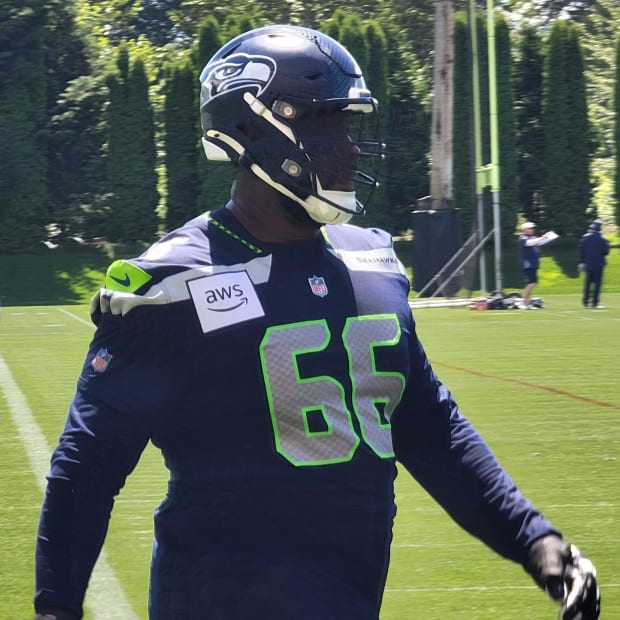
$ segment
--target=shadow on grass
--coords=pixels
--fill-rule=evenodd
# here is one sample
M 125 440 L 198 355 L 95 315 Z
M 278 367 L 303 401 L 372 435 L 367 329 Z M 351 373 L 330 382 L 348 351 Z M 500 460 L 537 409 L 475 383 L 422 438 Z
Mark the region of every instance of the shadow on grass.
M 45 248 L 23 255 L 0 255 L 0 300 L 4 306 L 49 305 L 68 305 L 88 303 L 91 297 L 103 283 L 105 271 L 114 258 L 137 256 L 145 246 L 105 248 L 62 246 L 53 250 Z M 562 293 L 564 288 L 571 289 L 578 285 L 578 239 L 559 239 L 543 248 L 542 257 L 551 257 L 564 277 L 553 288 Z M 520 290 L 524 285 L 523 275 L 519 264 L 517 243 L 507 239 L 502 246 L 502 271 L 503 289 L 507 292 Z M 396 253 L 407 268 L 411 268 L 412 250 L 410 239 L 401 239 L 394 242 Z M 488 285 L 492 283 L 494 276 L 494 249 L 491 245 L 486 251 Z M 616 268 L 618 262 L 614 254 L 608 269 L 608 282 L 620 281 L 620 269 Z M 480 290 L 477 280 L 474 285 L 474 290 Z
M 58 305 L 70 305 L 88 303 L 92 296 L 104 282 L 105 271 L 113 258 L 107 248 L 67 246 L 51 250 L 44 247 L 24 255 L 0 255 L 0 299 L 3 306 Z M 121 252 L 115 251 L 116 256 L 135 256 L 138 252 L 128 248 Z
M 550 256 L 556 263 L 564 275 L 569 278 L 577 278 L 579 274 L 578 268 L 579 258 L 579 239 L 559 239 L 543 249 L 546 255 Z
M 578 286 L 579 273 L 577 267 L 579 255 L 578 248 L 579 240 L 568 238 L 557 240 L 550 244 L 543 247 L 541 253 L 541 259 L 551 258 L 554 263 L 558 273 L 557 286 L 558 292 L 566 292 Z M 518 245 L 516 238 L 503 240 L 501 251 L 501 265 L 502 287 L 504 292 L 508 293 L 521 291 L 525 283 L 523 272 L 520 265 Z M 494 290 L 495 272 L 495 248 L 491 242 L 485 249 L 487 278 L 486 290 Z M 394 242 L 396 253 L 407 268 L 411 268 L 413 254 L 410 240 L 401 239 Z M 473 268 L 473 275 L 472 290 L 477 291 L 481 289 L 480 285 L 478 263 Z M 540 269 L 548 269 L 548 264 Z M 471 259 L 478 262 L 478 257 Z M 461 295 L 467 291 L 461 291 Z

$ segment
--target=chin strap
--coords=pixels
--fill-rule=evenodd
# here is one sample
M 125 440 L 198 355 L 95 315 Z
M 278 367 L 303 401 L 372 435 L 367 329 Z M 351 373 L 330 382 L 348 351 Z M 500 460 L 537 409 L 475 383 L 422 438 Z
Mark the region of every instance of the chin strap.
M 325 201 L 331 198 L 325 195 L 325 200 L 321 200 L 318 196 L 311 195 L 304 199 L 298 197 L 290 190 L 283 185 L 275 181 L 256 163 L 252 163 L 250 167 L 251 171 L 259 178 L 267 184 L 275 189 L 280 193 L 303 207 L 314 221 L 320 224 L 342 224 L 349 221 L 355 212 L 340 210 L 345 209 L 350 205 L 340 207 L 337 203 L 331 204 Z M 352 204 L 359 207 L 359 213 L 363 212 L 361 205 L 355 198 L 355 192 L 345 192 L 327 191 L 323 190 L 323 194 L 329 194 L 346 195 L 347 200 L 350 204 L 352 195 Z

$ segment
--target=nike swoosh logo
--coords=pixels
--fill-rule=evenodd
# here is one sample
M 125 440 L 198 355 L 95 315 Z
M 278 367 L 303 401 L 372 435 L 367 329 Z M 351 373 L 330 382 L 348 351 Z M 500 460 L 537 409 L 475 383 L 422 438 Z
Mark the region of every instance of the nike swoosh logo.
M 115 281 L 119 284 L 125 287 L 129 286 L 130 284 L 130 278 L 126 272 L 125 275 L 124 279 L 119 278 L 114 276 L 110 276 L 111 279 Z

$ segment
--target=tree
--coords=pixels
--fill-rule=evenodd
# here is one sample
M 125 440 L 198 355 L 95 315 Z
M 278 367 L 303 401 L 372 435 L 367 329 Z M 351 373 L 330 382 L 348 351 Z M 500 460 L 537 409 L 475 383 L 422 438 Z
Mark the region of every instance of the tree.
M 614 143 L 614 78 L 615 70 L 613 50 L 615 46 L 620 18 L 620 4 L 615 0 L 597 0 L 589 9 L 586 17 L 581 20 L 583 31 L 580 37 L 583 48 L 588 106 L 592 135 L 591 177 L 594 186 L 593 190 L 592 211 L 607 222 L 613 221 L 614 205 L 613 189 L 614 185 L 614 169 L 616 162 Z
M 378 128 L 381 140 L 385 140 L 387 125 L 387 117 L 380 114 L 387 107 L 389 99 L 388 90 L 388 73 L 387 40 L 379 22 L 375 20 L 370 20 L 366 23 L 364 35 L 369 51 L 368 65 L 365 75 L 366 83 L 375 99 L 377 100 L 380 120 Z M 393 215 L 393 210 L 389 202 L 385 185 L 379 179 L 379 187 L 375 189 L 368 218 L 368 222 L 388 228 L 393 228 L 395 219 Z M 380 164 L 370 171 L 376 178 Z
M 517 171 L 517 155 L 515 147 L 516 138 L 515 133 L 514 98 L 512 75 L 512 62 L 510 33 L 506 19 L 500 12 L 495 14 L 496 73 L 498 142 L 499 146 L 500 186 L 501 232 L 503 237 L 511 238 L 516 227 L 519 207 L 518 202 L 518 195 L 519 179 Z
M 416 207 L 416 200 L 429 194 L 429 173 L 427 157 L 430 145 L 430 113 L 421 103 L 417 95 L 410 85 L 409 90 L 397 90 L 391 93 L 388 108 L 385 140 L 386 146 L 383 180 L 390 214 L 390 220 L 386 228 L 395 234 L 408 230 L 411 226 L 411 213 Z
M 593 0 L 537 0 L 534 2 L 527 0 L 504 0 L 502 3 L 506 11 L 512 13 L 521 23 L 540 28 L 544 28 L 556 19 L 578 19 L 588 14 L 588 12 L 596 2 Z
M 590 129 L 583 54 L 580 39 L 582 30 L 575 24 L 569 29 L 567 43 L 567 67 L 569 102 L 571 114 L 571 121 L 569 137 L 570 153 L 568 173 L 571 182 L 570 187 L 575 217 L 566 233 L 580 238 L 589 220 L 597 214 L 591 210 L 592 192 L 592 185 L 590 177 L 590 159 L 593 148 L 592 137 Z
M 385 228 L 394 233 L 404 232 L 411 228 L 411 216 L 418 199 L 429 194 L 429 169 L 428 154 L 430 147 L 431 114 L 426 95 L 416 89 L 417 83 L 409 78 L 409 72 L 415 72 L 415 64 L 408 64 L 412 57 L 406 55 L 404 60 L 388 55 L 389 74 L 392 78 L 389 85 L 389 98 L 383 110 L 386 151 L 385 160 L 382 166 L 383 174 L 380 178 L 383 183 L 392 222 Z M 392 29 L 385 30 L 388 43 L 388 51 L 398 47 L 399 35 Z
M 473 230 L 478 228 L 477 205 L 476 197 L 478 188 L 476 176 L 476 165 L 484 166 L 490 162 L 490 128 L 487 36 L 486 21 L 481 13 L 475 13 L 475 24 L 471 24 L 469 15 L 458 11 L 455 16 L 455 24 L 454 79 L 455 83 L 454 130 L 454 190 L 455 204 L 461 211 L 461 221 L 465 230 Z M 484 223 L 484 231 L 488 231 L 492 228 L 490 191 L 486 187 L 482 192 Z M 478 78 L 477 83 L 479 98 L 479 137 L 475 136 L 474 83 L 474 63 L 476 63 Z M 476 28 L 477 57 L 472 59 L 471 28 Z M 476 139 L 478 139 L 479 158 L 478 162 L 476 156 Z
M 454 98 L 455 104 L 453 110 L 453 171 L 454 199 L 455 207 L 459 209 L 461 214 L 461 222 L 466 232 L 475 227 L 475 216 L 474 153 L 472 140 L 473 132 L 473 117 L 472 112 L 473 106 L 468 103 L 473 101 L 472 86 L 472 71 L 470 59 L 469 32 L 467 14 L 463 11 L 455 12 L 454 27 Z
M 329 36 L 337 40 L 340 40 L 342 26 L 347 16 L 347 11 L 343 8 L 339 8 L 334 11 L 334 13 L 320 25 L 320 30 Z
M 165 218 L 166 230 L 171 230 L 198 214 L 198 200 L 200 189 L 198 176 L 197 121 L 196 92 L 194 66 L 187 60 L 171 67 L 166 81 L 164 117 L 165 145 L 165 165 L 167 185 L 166 214 Z
M 92 0 L 75 0 L 77 21 L 95 57 L 106 50 L 136 37 L 136 18 L 141 9 L 142 2 L 136 2 L 132 0 L 105 0 L 105 2 L 96 2 Z
M 365 38 L 370 52 L 367 69 L 365 73 L 366 81 L 373 95 L 378 101 L 380 106 L 387 101 L 389 89 L 388 84 L 388 71 L 387 40 L 383 30 L 379 22 L 375 20 L 370 20 L 366 22 L 365 31 Z
M 213 16 L 209 16 L 201 22 L 197 38 L 197 43 L 193 46 L 192 53 L 192 57 L 196 74 L 198 76 L 209 60 L 216 52 L 220 48 L 223 43 L 218 22 Z
M 85 43 L 76 24 L 75 3 L 61 0 L 50 0 L 47 4 L 46 42 L 47 92 L 47 124 L 43 135 L 47 146 L 48 164 L 47 182 L 49 219 L 59 230 L 60 234 L 83 234 L 87 233 L 83 207 L 85 202 L 94 203 L 97 191 L 95 179 L 102 177 L 97 173 L 103 140 L 102 124 L 105 84 L 91 69 Z
M 409 0 L 377 0 L 376 5 L 377 16 L 385 30 L 389 24 L 401 35 L 399 39 L 400 43 L 394 51 L 406 58 L 410 55 L 415 59 L 415 67 L 420 73 L 419 79 L 429 84 L 432 70 L 432 59 L 434 44 L 434 21 L 436 0 L 417 0 L 413 2 Z M 360 4 L 353 2 L 351 10 L 360 11 Z M 414 69 L 413 65 L 408 69 Z
M 46 157 L 45 144 L 41 138 L 41 133 L 44 128 L 47 98 L 47 76 L 45 62 L 45 3 L 40 0 L 30 0 L 15 6 L 2 5 L 0 9 L 0 69 L 2 80 L 0 84 L 0 173 L 0 191 L 2 198 L 0 213 L 0 251 L 15 252 L 32 247 L 47 236 L 44 227 L 47 220 L 46 207 Z
M 589 217 L 585 214 L 590 206 L 591 190 L 589 175 L 589 150 L 590 144 L 583 64 L 577 25 L 563 20 L 557 20 L 552 27 L 546 61 L 544 96 L 545 159 L 544 210 L 542 214 L 542 227 L 553 227 L 559 234 L 576 236 L 581 235 Z
M 71 80 L 90 73 L 91 69 L 88 59 L 85 41 L 80 35 L 76 24 L 74 2 L 63 0 L 47 0 L 46 5 L 45 45 L 45 61 L 48 75 L 47 90 L 47 109 L 53 109 L 59 97 Z
M 139 57 L 130 63 L 129 48 L 125 43 L 119 46 L 115 70 L 108 75 L 107 82 L 110 95 L 107 120 L 108 133 L 107 176 L 108 190 L 110 194 L 108 215 L 105 221 L 105 232 L 112 241 L 151 241 L 157 232 L 158 222 L 156 211 L 159 199 L 157 187 L 156 156 L 153 119 L 144 64 Z
M 542 120 L 543 90 L 543 56 L 541 39 L 534 27 L 526 25 L 521 32 L 515 75 L 515 104 L 519 181 L 519 203 L 525 220 L 537 222 L 541 221 L 541 207 L 543 179 L 544 135 Z
M 211 162 L 207 160 L 201 146 L 197 164 L 200 183 L 200 193 L 198 199 L 198 211 L 204 211 L 215 208 L 229 200 L 230 188 L 234 178 L 235 170 L 229 163 Z M 193 57 L 196 64 L 196 76 L 200 73 L 212 56 L 216 53 L 223 43 L 223 36 L 218 22 L 211 16 L 204 20 L 200 26 L 197 44 L 193 52 Z M 196 122 L 196 137 L 202 136 L 201 124 Z M 198 82 L 196 81 L 197 91 L 195 105 L 198 110 Z
M 105 169 L 101 164 L 105 139 L 105 120 L 103 112 L 107 98 L 107 90 L 103 79 L 99 76 L 84 75 L 72 80 L 58 99 L 46 127 L 46 138 L 49 165 L 48 184 L 48 198 L 51 219 L 65 235 L 76 235 L 90 237 L 102 235 L 101 229 L 105 214 L 101 212 L 103 193 L 105 189 Z
M 454 172 L 455 196 L 458 207 L 462 209 L 462 221 L 472 229 L 478 226 L 477 215 L 474 208 L 474 195 L 480 190 L 482 195 L 484 218 L 484 231 L 491 230 L 490 179 L 483 183 L 476 179 L 476 165 L 485 166 L 490 163 L 499 165 L 499 196 L 501 235 L 506 238 L 513 236 L 518 212 L 518 193 L 517 156 L 515 146 L 514 96 L 512 77 L 512 47 L 508 23 L 501 13 L 494 13 L 495 79 L 497 118 L 491 119 L 490 110 L 488 48 L 488 35 L 485 20 L 481 14 L 476 14 L 476 24 L 472 26 L 462 11 L 455 16 L 455 92 L 454 133 L 455 137 Z M 473 93 L 474 61 L 478 70 L 479 112 L 479 143 L 476 145 Z M 492 120 L 497 122 L 498 161 L 491 162 L 490 124 Z M 477 58 L 472 60 L 471 30 L 476 27 Z M 484 183 L 487 187 L 481 188 Z
M 171 10 L 177 10 L 182 0 L 141 0 L 140 7 L 134 18 L 134 24 L 138 33 L 146 36 L 154 45 L 161 46 L 176 40 L 184 40 L 186 37 L 172 21 L 169 14 Z

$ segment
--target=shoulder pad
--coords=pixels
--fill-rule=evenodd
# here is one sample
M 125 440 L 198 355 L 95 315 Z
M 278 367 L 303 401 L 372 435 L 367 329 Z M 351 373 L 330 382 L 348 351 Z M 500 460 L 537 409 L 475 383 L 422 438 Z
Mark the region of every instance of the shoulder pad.
M 107 269 L 105 280 L 105 287 L 109 290 L 130 293 L 137 291 L 151 280 L 152 276 L 139 267 L 127 260 L 116 260 Z
M 392 247 L 392 235 L 386 231 L 379 228 L 365 228 L 349 224 L 341 224 L 339 225 L 327 225 L 322 227 L 322 233 L 327 242 L 335 249 L 354 250 L 358 249 L 381 248 L 387 248 Z

